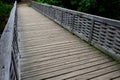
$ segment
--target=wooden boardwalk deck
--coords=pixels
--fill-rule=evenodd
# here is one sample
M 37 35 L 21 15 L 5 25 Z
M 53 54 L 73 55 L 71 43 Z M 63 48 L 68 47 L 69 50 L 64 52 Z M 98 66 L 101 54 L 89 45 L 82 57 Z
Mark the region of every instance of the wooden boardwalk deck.
M 104 55 L 99 51 L 89 45 L 83 41 L 60 26 L 44 16 L 33 9 L 32 8 L 25 5 L 20 5 L 18 8 L 18 19 L 19 29 L 21 32 L 21 38 L 22 36 L 21 43 L 21 51 L 22 49 L 21 58 L 21 80 L 109 80 L 111 79 L 120 80 L 120 65 L 115 62 Z

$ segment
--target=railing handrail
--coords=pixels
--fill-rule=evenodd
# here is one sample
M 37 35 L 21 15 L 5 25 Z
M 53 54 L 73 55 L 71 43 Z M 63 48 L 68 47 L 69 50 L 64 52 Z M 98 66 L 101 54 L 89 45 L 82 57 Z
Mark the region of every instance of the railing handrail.
M 114 26 L 120 27 L 120 21 L 118 20 L 108 18 L 100 16 L 90 14 L 86 13 L 73 10 L 65 8 L 64 8 L 57 6 L 46 4 L 39 3 L 34 1 L 32 1 L 32 2 L 42 5 L 55 8 L 61 10 L 65 11 L 66 12 L 67 12 L 77 15 L 85 17 L 89 19 L 93 19 L 93 18 L 97 21 L 104 22 L 111 25 L 116 25 Z
M 16 72 L 18 72 L 14 69 L 13 73 L 11 72 L 11 68 L 13 68 L 14 66 L 15 69 L 15 65 L 17 63 L 13 63 L 15 62 L 13 58 L 15 56 L 12 56 L 15 51 L 12 49 L 14 49 L 14 45 L 16 45 L 13 43 L 17 42 L 17 32 L 16 33 L 17 27 L 17 20 L 16 22 L 17 18 L 17 2 L 15 1 L 14 5 L 11 11 L 10 16 L 7 23 L 1 36 L 0 43 L 0 80 L 13 80 L 17 79 L 15 80 L 18 80 L 18 73 L 17 75 Z M 14 79 L 11 77 L 11 73 L 12 75 L 14 73 L 16 74 L 15 75 L 13 75 L 15 78 L 15 79 Z M 15 37 L 16 39 L 14 39 Z
M 51 19 L 61 25 L 68 30 L 76 35 L 82 39 L 86 41 L 92 45 L 93 45 L 102 51 L 106 53 L 114 58 L 118 60 L 120 60 L 120 21 L 118 20 L 111 19 L 94 15 L 89 14 L 72 10 L 67 9 L 51 5 L 39 3 L 34 1 L 32 1 L 32 5 L 35 9 Z

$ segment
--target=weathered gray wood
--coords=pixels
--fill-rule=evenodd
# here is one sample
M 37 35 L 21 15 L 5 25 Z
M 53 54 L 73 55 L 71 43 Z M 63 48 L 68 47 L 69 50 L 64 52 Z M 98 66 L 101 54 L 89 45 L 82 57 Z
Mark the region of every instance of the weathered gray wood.
M 57 60 L 53 60 L 49 61 L 41 62 L 41 64 L 33 65 L 35 66 L 31 66 L 27 67 L 29 66 L 25 67 L 23 65 L 22 71 L 24 71 L 23 74 L 25 73 L 25 74 L 30 72 L 31 73 L 33 71 L 39 70 L 39 71 L 44 69 L 45 70 L 46 69 L 55 67 L 60 66 L 67 64 L 75 63 L 76 62 L 81 61 L 85 62 L 89 60 L 88 59 L 90 60 L 94 58 L 95 59 L 104 59 L 104 57 L 102 56 L 96 55 L 87 54 L 83 55 L 77 55 L 69 56 L 61 58 L 60 58 Z M 84 56 L 88 56 L 89 57 L 84 57 Z M 76 59 L 77 56 L 79 59 Z M 39 67 L 39 68 L 38 69 L 38 67 Z M 33 68 L 34 68 L 34 69 L 33 70 Z
M 45 4 L 39 3 L 32 1 L 32 5 L 36 4 L 36 7 L 39 8 L 44 6 L 49 7 L 51 7 L 59 10 L 73 14 L 85 17 L 86 18 L 93 19 L 93 17 L 95 21 L 97 21 L 105 23 L 119 27 L 120 23 L 120 21 L 116 20 L 103 17 L 89 14 L 82 12 L 80 12 L 68 9 L 59 7 L 57 6 Z M 39 7 L 37 7 L 37 4 L 41 6 Z M 35 6 L 34 5 L 34 7 L 35 7 Z
M 109 72 L 114 70 L 118 70 L 116 66 L 113 62 L 107 62 L 109 63 L 99 65 L 93 67 L 86 68 L 83 72 L 83 70 L 76 71 L 63 75 L 48 79 L 49 80 L 63 80 L 61 79 L 70 80 L 86 80 L 92 77 L 93 76 L 97 76 L 101 74 L 107 73 L 107 70 Z M 98 66 L 100 67 L 98 68 L 97 66 Z M 104 70 L 107 69 L 106 71 Z
M 85 74 L 80 74 L 80 72 L 78 73 L 77 71 L 78 75 L 77 76 L 69 77 L 65 80 L 73 80 L 77 79 L 80 80 L 78 79 L 85 80 L 90 79 L 91 78 L 97 76 L 95 77 L 99 77 L 100 75 L 104 76 L 102 75 L 108 74 L 113 71 L 119 70 L 116 66 L 116 65 L 108 63 L 108 65 L 102 66 L 103 68 L 93 71 L 89 72 Z M 108 77 L 112 77 L 114 76 L 110 76 Z M 111 79 L 106 79 L 109 80 Z M 105 79 L 104 77 L 103 79 Z M 106 70 L 106 71 L 105 72 L 105 70 Z M 80 77 L 80 75 L 81 75 L 81 76 Z M 96 80 L 96 79 L 95 78 L 95 80 Z M 94 76 L 94 75 L 95 75 L 95 76 Z
M 109 72 L 111 73 L 105 74 L 104 74 L 101 76 L 90 79 L 88 80 L 98 80 L 102 79 L 109 80 L 118 74 L 120 74 L 120 69 L 117 70 Z
M 52 69 L 54 69 L 54 68 L 48 70 L 51 70 L 50 72 L 45 70 L 43 71 L 43 74 L 40 73 L 38 74 L 38 73 L 30 76 L 31 75 L 23 77 L 23 79 L 25 79 L 25 80 L 32 80 L 32 79 L 47 79 L 51 77 L 55 77 L 55 76 L 64 75 L 64 74 L 70 73 L 70 72 L 77 71 L 77 70 L 80 70 L 91 66 L 100 65 L 104 64 L 106 62 L 107 63 L 109 62 L 108 60 L 104 60 L 103 58 L 102 60 L 96 61 L 95 62 L 91 62 L 92 63 L 82 64 L 80 65 L 78 64 L 78 65 L 69 66 L 69 67 L 61 69 L 60 70 L 58 69 L 58 70 L 52 71 Z M 61 65 L 60 67 L 62 67 Z M 58 66 L 57 68 L 59 68 Z M 44 72 L 46 72 L 45 74 Z M 56 69 L 56 68 L 55 68 Z M 31 78 L 32 77 L 32 78 Z
M 19 80 L 19 74 L 18 70 L 19 72 L 18 65 L 19 65 L 18 60 L 18 52 L 19 54 L 18 44 L 17 33 L 18 35 L 17 30 L 17 2 L 15 2 L 10 14 L 10 16 L 3 32 L 1 36 L 0 43 L 0 80 Z
M 106 53 L 114 58 L 118 60 L 120 60 L 120 44 L 119 46 L 120 42 L 119 40 L 120 38 L 120 21 L 107 18 L 102 17 L 89 14 L 83 13 L 84 12 L 79 12 L 67 9 L 58 7 L 56 6 L 44 4 L 38 3 L 33 1 L 32 4 L 33 7 L 54 21 L 62 26 L 69 31 L 75 34 L 82 39 L 95 46 L 95 48 L 97 44 L 98 45 L 100 46 L 98 47 L 97 48 Z M 77 19 L 74 18 L 76 17 Z M 112 55 L 110 54 L 113 53 Z
M 115 77 L 110 80 L 120 80 L 120 76 L 118 75 L 115 76 Z
M 93 48 L 88 44 L 81 40 L 77 37 L 71 34 L 71 33 L 64 29 L 65 28 L 71 29 L 73 15 L 71 13 L 65 12 L 61 13 L 60 10 L 51 8 L 52 7 L 40 6 L 42 5 L 36 6 L 43 11 L 44 11 L 43 14 L 50 15 L 51 17 L 55 16 L 55 21 L 60 23 L 61 18 L 60 17 L 62 13 L 64 25 L 69 24 L 63 28 L 56 24 L 52 21 L 36 11 L 30 7 L 28 7 L 24 4 L 21 4 L 19 8 L 18 7 L 19 14 L 18 18 L 19 23 L 19 27 L 21 34 L 21 43 L 22 43 L 21 47 L 20 47 L 23 52 L 21 54 L 21 79 L 24 80 L 40 80 L 45 79 L 58 80 L 71 79 L 76 76 L 76 78 L 80 79 L 79 75 L 80 76 L 84 79 L 86 79 L 97 76 L 111 71 L 118 70 L 120 69 L 119 65 L 113 61 L 114 60 L 109 59 L 99 51 L 94 48 Z M 83 17 L 75 16 L 74 18 L 75 22 L 74 24 L 75 28 L 73 28 L 73 31 L 76 31 L 79 36 L 81 32 L 83 36 L 83 39 L 89 40 L 89 37 L 88 32 L 90 32 L 91 28 L 91 19 L 81 18 Z M 97 31 L 94 31 L 94 26 L 93 29 L 93 33 L 99 31 L 99 27 L 101 23 L 97 22 L 95 22 L 95 30 Z M 49 12 L 53 10 L 56 10 L 54 15 L 51 14 L 54 12 Z M 92 35 L 92 38 L 97 38 L 96 36 Z M 99 36 L 99 32 L 98 34 L 94 34 L 96 35 Z M 100 28 L 102 32 L 103 29 Z M 118 77 L 120 74 L 117 74 Z M 110 28 L 110 30 L 108 32 L 112 30 Z M 85 75 L 87 75 L 87 78 L 86 77 Z M 109 37 L 110 36 L 106 37 L 109 38 Z M 111 36 L 110 39 L 111 41 Z
M 43 75 L 43 76 L 46 75 L 50 76 L 51 75 L 51 76 L 54 75 L 55 76 L 56 75 L 63 74 L 64 76 L 64 73 L 69 73 L 69 71 L 72 71 L 70 72 L 75 71 L 83 68 L 82 67 L 83 65 L 85 69 L 86 68 L 85 64 L 88 67 L 93 65 L 94 64 L 94 60 L 95 61 L 98 63 L 106 61 L 106 59 L 102 58 L 101 59 L 97 58 L 94 59 L 90 59 L 90 61 L 86 62 L 88 61 L 84 62 L 86 61 L 80 61 L 82 62 L 78 61 L 74 62 L 75 63 L 67 64 L 63 65 L 50 68 L 44 69 L 33 71 L 31 73 L 27 73 L 22 75 L 23 79 L 28 77 L 28 78 L 33 76 L 35 78 L 34 76 L 36 76 L 36 78 Z M 40 79 L 45 79 L 43 77 Z M 58 74 L 54 74 L 54 72 L 56 73 Z M 47 77 L 48 76 L 44 77 L 47 78 Z M 88 66 L 87 64 L 89 64 Z M 49 73 L 50 75 L 48 75 Z M 58 80 L 57 78 L 56 80 Z M 102 61 L 103 60 L 105 61 Z
M 91 28 L 89 37 L 89 41 L 87 42 L 91 42 L 92 40 L 93 31 L 94 27 L 94 19 L 92 19 L 91 23 L 92 21 Z

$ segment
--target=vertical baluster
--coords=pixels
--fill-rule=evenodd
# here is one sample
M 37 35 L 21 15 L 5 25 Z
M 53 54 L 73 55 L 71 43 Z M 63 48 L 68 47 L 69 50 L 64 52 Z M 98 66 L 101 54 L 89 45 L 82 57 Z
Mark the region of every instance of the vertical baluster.
M 71 14 L 73 15 L 72 20 L 71 28 L 71 32 L 73 32 L 75 19 L 75 14 Z
M 91 43 L 92 39 L 93 32 L 94 24 L 94 18 L 92 18 L 91 21 L 92 25 L 91 23 L 91 28 L 89 36 L 89 38 L 88 42 Z
M 63 23 L 63 11 L 61 9 L 61 21 L 60 21 L 62 25 Z

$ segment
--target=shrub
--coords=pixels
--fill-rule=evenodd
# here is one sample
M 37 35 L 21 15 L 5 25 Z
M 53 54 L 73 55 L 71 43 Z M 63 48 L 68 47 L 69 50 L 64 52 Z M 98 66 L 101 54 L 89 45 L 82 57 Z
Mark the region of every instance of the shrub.
M 0 34 L 1 34 L 4 28 L 6 23 L 9 16 L 9 14 L 12 8 L 12 5 L 5 3 L 4 4 L 1 0 L 0 2 Z

